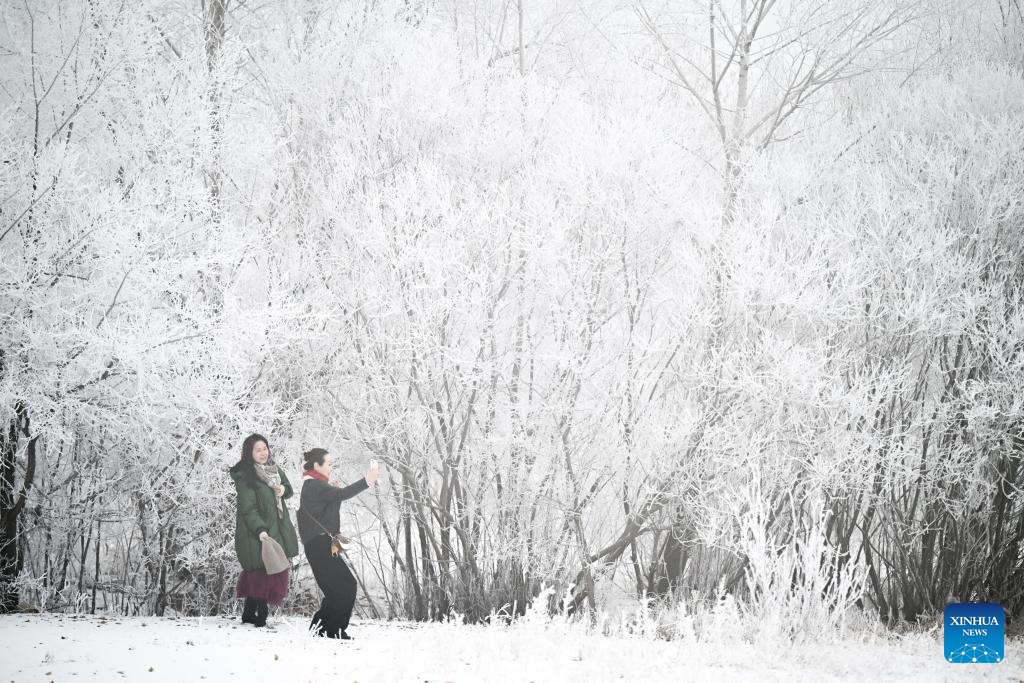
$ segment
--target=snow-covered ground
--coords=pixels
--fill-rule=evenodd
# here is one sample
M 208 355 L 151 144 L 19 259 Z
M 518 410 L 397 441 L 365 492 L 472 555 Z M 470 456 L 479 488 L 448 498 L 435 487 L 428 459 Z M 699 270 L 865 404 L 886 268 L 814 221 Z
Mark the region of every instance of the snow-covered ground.
M 356 640 L 349 642 L 315 639 L 306 633 L 307 620 L 296 617 L 271 617 L 271 630 L 258 630 L 226 617 L 196 618 L 129 618 L 74 615 L 9 615 L 0 617 L 0 683 L 8 681 L 268 681 L 296 683 L 308 681 L 474 681 L 821 681 L 838 680 L 861 681 L 1019 681 L 1024 679 L 1024 642 L 1008 643 L 1006 660 L 996 665 L 954 665 L 943 661 L 941 633 L 911 635 L 894 641 L 872 636 L 825 646 L 755 647 L 743 644 L 701 645 L 637 638 L 590 635 L 563 624 L 519 624 L 509 627 L 355 621 L 350 630 Z

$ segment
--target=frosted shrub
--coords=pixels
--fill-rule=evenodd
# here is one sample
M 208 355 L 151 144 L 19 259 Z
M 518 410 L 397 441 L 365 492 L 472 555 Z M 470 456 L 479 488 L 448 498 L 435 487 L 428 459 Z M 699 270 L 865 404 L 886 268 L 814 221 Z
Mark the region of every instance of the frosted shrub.
M 718 599 L 705 619 L 705 626 L 703 640 L 710 643 L 734 644 L 738 640 L 742 631 L 741 626 L 742 615 L 738 603 L 732 594 L 724 591 L 724 586 L 721 586 Z
M 549 624 L 551 620 L 549 615 L 547 606 L 551 597 L 555 594 L 555 589 L 551 586 L 545 584 L 537 595 L 526 608 L 525 613 L 517 622 L 532 626 L 543 626 Z
M 697 623 L 694 615 L 690 613 L 688 606 L 685 600 L 680 600 L 675 607 L 674 632 L 674 639 L 686 644 L 691 643 L 695 644 L 698 640 L 696 627 Z
M 514 618 L 514 605 L 507 603 L 496 609 L 492 609 L 486 620 L 488 624 L 492 627 L 502 628 L 511 623 Z
M 648 640 L 656 639 L 662 631 L 656 603 L 652 598 L 645 598 L 637 602 L 635 610 L 623 614 L 621 618 L 621 629 L 623 634 Z
M 745 576 L 750 594 L 745 608 L 756 639 L 779 637 L 789 640 L 797 640 L 845 631 L 847 612 L 853 609 L 863 593 L 865 572 L 860 562 L 842 562 L 838 552 L 826 542 L 824 517 L 810 526 L 798 530 L 785 540 L 770 529 L 765 507 L 756 508 L 741 518 L 741 549 L 747 559 Z

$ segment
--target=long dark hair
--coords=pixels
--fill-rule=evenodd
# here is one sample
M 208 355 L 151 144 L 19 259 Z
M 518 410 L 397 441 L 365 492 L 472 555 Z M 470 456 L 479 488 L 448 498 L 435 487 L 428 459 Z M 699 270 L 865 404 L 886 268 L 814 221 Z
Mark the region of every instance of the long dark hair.
M 242 454 L 240 460 L 229 469 L 232 474 L 244 473 L 255 477 L 255 472 L 253 456 L 253 452 L 255 444 L 262 441 L 267 447 L 269 455 L 270 451 L 269 443 L 266 438 L 259 434 L 254 433 L 245 438 L 242 444 Z M 272 457 L 269 457 L 268 462 L 272 461 Z

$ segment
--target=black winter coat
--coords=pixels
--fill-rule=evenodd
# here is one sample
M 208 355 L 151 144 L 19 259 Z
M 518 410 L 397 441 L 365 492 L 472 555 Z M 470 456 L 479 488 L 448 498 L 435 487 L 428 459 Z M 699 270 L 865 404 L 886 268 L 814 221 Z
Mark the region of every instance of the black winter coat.
M 300 496 L 300 504 L 297 516 L 299 535 L 304 545 L 317 536 L 325 533 L 336 534 L 340 532 L 340 503 L 369 488 L 369 485 L 364 478 L 343 488 L 333 486 L 324 481 L 307 477 L 304 481 Z

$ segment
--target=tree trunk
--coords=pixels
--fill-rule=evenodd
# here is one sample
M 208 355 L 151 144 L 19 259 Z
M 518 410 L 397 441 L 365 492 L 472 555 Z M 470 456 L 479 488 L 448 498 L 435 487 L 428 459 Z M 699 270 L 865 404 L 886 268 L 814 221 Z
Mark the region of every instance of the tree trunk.
M 96 606 L 97 586 L 99 582 L 100 570 L 100 550 L 101 528 L 101 520 L 98 519 L 96 523 L 96 542 L 94 548 L 94 579 L 91 594 L 91 614 L 95 614 Z
M 207 67 L 210 78 L 208 96 L 210 103 L 210 123 L 213 145 L 211 166 L 208 173 L 210 196 L 214 213 L 214 222 L 220 222 L 220 203 L 222 184 L 222 171 L 220 165 L 219 154 L 222 136 L 221 105 L 222 96 L 217 66 L 221 50 L 226 34 L 226 26 L 225 19 L 229 0 L 209 0 L 206 9 L 204 38 L 207 60 Z
M 25 508 L 27 496 L 33 481 L 36 462 L 36 446 L 38 437 L 31 437 L 27 445 L 25 474 L 19 489 L 15 485 L 18 445 L 22 436 L 29 437 L 29 420 L 27 407 L 19 401 L 15 406 L 15 414 L 10 423 L 6 434 L 0 434 L 0 613 L 9 613 L 18 610 L 19 596 L 16 582 L 23 565 L 23 555 L 19 537 L 21 516 Z M 0 349 L 0 376 L 5 368 L 5 359 Z

